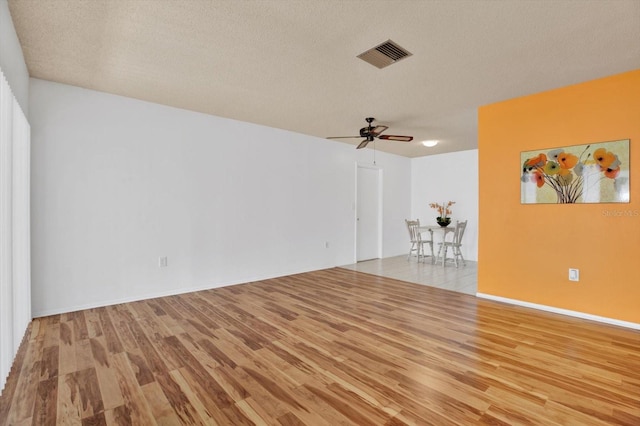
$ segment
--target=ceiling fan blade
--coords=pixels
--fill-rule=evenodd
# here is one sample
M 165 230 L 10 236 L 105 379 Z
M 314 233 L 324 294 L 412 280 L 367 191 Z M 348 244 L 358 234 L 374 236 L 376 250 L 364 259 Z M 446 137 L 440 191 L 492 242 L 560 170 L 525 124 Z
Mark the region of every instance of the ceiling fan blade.
M 364 120 L 367 122 L 368 126 L 361 128 L 358 136 L 327 137 L 327 139 L 341 139 L 364 138 L 357 147 L 357 149 L 362 149 L 366 147 L 369 142 L 373 142 L 377 139 L 394 141 L 409 142 L 413 140 L 413 136 L 389 135 L 380 135 L 388 129 L 388 126 L 384 125 L 372 125 L 375 119 L 371 117 L 368 117 Z
M 371 140 L 365 139 L 358 145 L 356 149 L 360 149 L 365 148 L 370 141 Z
M 371 129 L 370 134 L 374 136 L 377 136 L 389 128 L 387 127 L 389 126 L 379 125 Z
M 381 135 L 377 137 L 382 140 L 389 140 L 394 141 L 409 142 L 413 140 L 413 137 L 411 136 L 388 135 Z

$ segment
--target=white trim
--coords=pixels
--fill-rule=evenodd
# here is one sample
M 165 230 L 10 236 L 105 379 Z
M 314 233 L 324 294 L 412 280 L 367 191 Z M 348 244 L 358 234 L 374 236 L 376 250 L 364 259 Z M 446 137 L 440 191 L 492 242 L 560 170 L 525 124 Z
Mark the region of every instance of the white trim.
M 380 167 L 378 170 L 378 235 L 378 257 L 380 260 L 383 256 L 383 234 L 384 216 L 383 218 L 384 210 L 384 175 L 383 177 L 384 170 Z
M 13 224 L 12 220 L 13 182 L 13 136 L 12 132 L 13 116 L 13 96 L 4 75 L 0 69 L 0 236 L 0 296 L 0 393 L 4 387 L 6 378 L 10 371 L 17 350 L 14 346 L 14 307 L 13 265 Z
M 377 200 L 378 228 L 377 255 L 379 259 L 383 257 L 383 213 L 384 209 L 383 198 L 383 189 L 384 185 L 383 176 L 383 169 L 381 166 L 361 163 L 356 161 L 355 168 L 355 184 L 354 221 L 354 263 L 358 263 L 358 171 L 360 168 L 373 170 L 377 172 Z
M 12 254 L 13 306 L 14 350 L 17 352 L 25 333 L 32 318 L 31 311 L 30 246 L 30 131 L 29 124 L 14 96 L 13 100 L 12 127 L 13 156 L 12 175 Z
M 622 327 L 640 330 L 640 324 L 611 318 L 594 315 L 586 313 L 559 308 L 551 306 L 522 301 L 515 299 L 511 299 L 478 292 L 476 295 L 477 297 L 491 300 L 540 310 L 565 315 L 599 322 Z
M 358 215 L 358 169 L 360 165 L 356 160 L 355 164 L 354 175 L 354 192 L 353 199 L 354 197 L 353 208 L 353 263 L 357 263 L 358 237 L 357 229 Z

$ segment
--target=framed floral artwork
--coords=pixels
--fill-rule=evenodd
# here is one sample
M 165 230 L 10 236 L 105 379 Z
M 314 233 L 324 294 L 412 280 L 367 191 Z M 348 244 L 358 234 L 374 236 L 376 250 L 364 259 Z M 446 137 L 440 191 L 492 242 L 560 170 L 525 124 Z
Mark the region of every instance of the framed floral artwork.
M 629 187 L 629 139 L 531 151 L 521 152 L 521 203 L 526 204 L 553 203 L 565 204 L 582 203 L 628 203 L 630 198 Z

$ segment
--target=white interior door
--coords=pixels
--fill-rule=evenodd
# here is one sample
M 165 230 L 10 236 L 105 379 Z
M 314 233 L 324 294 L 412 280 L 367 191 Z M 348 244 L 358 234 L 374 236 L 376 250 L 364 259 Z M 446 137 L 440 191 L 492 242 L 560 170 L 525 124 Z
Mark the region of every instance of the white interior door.
M 380 257 L 381 225 L 381 202 L 380 179 L 380 169 L 368 167 L 358 166 L 357 171 L 356 234 L 356 260 L 360 261 L 378 258 Z

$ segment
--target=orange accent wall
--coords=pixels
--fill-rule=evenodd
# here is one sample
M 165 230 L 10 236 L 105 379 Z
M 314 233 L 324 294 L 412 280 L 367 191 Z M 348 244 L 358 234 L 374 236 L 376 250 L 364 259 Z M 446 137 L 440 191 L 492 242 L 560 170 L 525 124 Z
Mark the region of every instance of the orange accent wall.
M 640 323 L 640 69 L 559 89 L 484 106 L 479 109 L 479 238 L 478 291 L 482 293 L 636 323 Z M 616 140 L 630 139 L 630 203 L 560 205 L 556 204 L 520 204 L 520 152 L 525 151 Z M 568 281 L 568 268 L 579 268 L 580 282 Z

